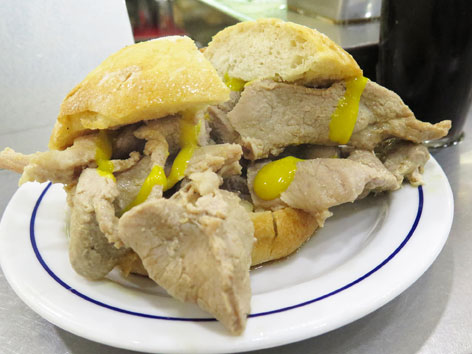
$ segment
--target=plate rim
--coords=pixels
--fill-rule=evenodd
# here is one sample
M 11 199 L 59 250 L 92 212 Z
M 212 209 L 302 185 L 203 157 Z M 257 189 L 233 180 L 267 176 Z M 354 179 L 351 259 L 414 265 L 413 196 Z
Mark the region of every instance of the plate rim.
M 438 245 L 436 254 L 430 256 L 430 261 L 427 262 L 428 264 L 421 272 L 418 276 L 414 277 L 411 282 L 405 285 L 403 289 L 392 293 L 385 296 L 380 306 L 375 306 L 366 312 L 365 310 L 361 313 L 341 325 L 344 325 L 364 316 L 380 307 L 392 299 L 397 296 L 407 288 L 423 274 L 429 267 L 436 258 L 440 251 L 443 247 L 451 228 L 452 222 L 454 205 L 452 191 L 445 175 L 444 172 L 436 161 L 432 158 L 431 160 L 437 170 L 438 169 L 443 178 L 444 186 L 448 195 L 448 203 L 451 207 L 446 217 L 450 224 L 445 227 L 447 230 L 441 239 L 443 243 Z M 124 346 L 112 341 L 101 340 L 94 337 L 85 335 L 82 333 L 78 333 L 70 328 L 66 328 L 52 318 L 49 318 L 42 313 L 44 309 L 39 308 L 31 303 L 30 299 L 25 299 L 20 289 L 15 289 L 16 282 L 11 280 L 9 272 L 5 272 L 4 261 L 4 257 L 0 257 L 0 264 L 4 270 L 5 276 L 7 280 L 20 298 L 29 306 L 40 315 L 56 325 L 80 336 L 99 342 L 118 347 L 136 350 L 151 351 L 150 349 L 143 348 Z M 413 224 L 407 236 L 403 240 L 401 245 L 394 250 L 393 256 L 389 255 L 388 260 L 377 269 L 374 272 L 380 269 L 396 255 L 410 239 L 415 232 L 422 215 L 424 198 L 422 187 L 418 189 L 419 201 L 418 210 Z M 47 187 L 43 188 L 39 197 L 36 199 L 35 206 L 33 213 L 36 215 L 37 209 L 40 205 L 42 199 L 49 189 L 52 184 L 48 184 Z M 231 352 L 235 349 L 238 351 L 259 349 L 273 346 L 275 345 L 267 345 L 250 346 L 243 346 L 236 348 L 231 348 Z M 278 341 L 277 345 L 294 342 L 300 340 L 311 337 L 311 335 L 302 335 L 287 341 Z M 0 236 L 1 236 L 6 215 L 9 215 L 10 202 L 5 211 L 1 221 L 0 222 Z M 30 220 L 29 229 L 30 237 L 34 232 L 34 219 L 32 214 Z M 192 318 L 187 320 L 195 321 L 199 322 L 204 321 L 216 321 L 211 318 Z M 354 283 L 347 288 L 358 283 L 360 278 L 364 279 L 364 276 L 363 276 L 350 283 Z M 277 313 L 282 312 L 276 309 L 275 311 L 265 311 L 271 313 Z M 256 313 L 253 317 L 258 317 L 264 315 Z M 333 295 L 339 293 L 338 289 L 333 291 Z M 335 326 L 329 329 L 330 330 L 340 327 L 341 326 Z M 299 305 L 290 306 L 296 308 L 300 307 Z M 221 348 L 215 348 L 220 352 L 221 352 Z M 315 301 L 307 301 L 307 303 L 312 303 Z M 159 348 L 152 348 L 153 351 Z M 319 333 L 312 336 L 322 334 Z M 321 332 L 324 333 L 329 330 Z M 15 195 L 19 192 L 17 191 Z M 287 311 L 283 309 L 282 311 Z

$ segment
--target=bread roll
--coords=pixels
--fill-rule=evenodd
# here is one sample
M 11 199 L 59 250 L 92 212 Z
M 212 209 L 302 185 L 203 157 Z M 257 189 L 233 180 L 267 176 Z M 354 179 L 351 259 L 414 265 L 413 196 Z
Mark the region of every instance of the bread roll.
M 362 71 L 352 56 L 323 34 L 304 26 L 276 19 L 262 19 L 257 21 L 243 22 L 227 28 L 216 34 L 203 53 L 206 58 L 214 65 L 220 76 L 239 79 L 246 81 L 265 79 L 295 83 L 300 85 L 311 86 L 325 85 L 337 81 L 362 76 Z M 302 211 L 288 207 L 274 212 L 270 211 L 253 213 L 251 217 L 254 224 L 256 240 L 252 256 L 252 266 L 287 256 L 297 250 L 314 232 L 319 227 L 313 216 Z
M 273 79 L 278 81 L 297 82 L 306 85 L 318 85 L 362 75 L 362 71 L 352 56 L 323 34 L 304 26 L 276 19 L 262 19 L 257 21 L 243 22 L 227 28 L 215 35 L 204 52 L 205 57 L 210 60 L 221 76 L 227 75 L 231 77 L 249 81 L 257 79 Z
M 91 130 L 112 128 L 141 121 L 159 118 L 189 109 L 201 108 L 206 105 L 219 103 L 229 98 L 229 90 L 221 81 L 212 65 L 204 58 L 190 38 L 186 37 L 172 36 L 127 46 L 105 60 L 68 94 L 61 106 L 60 111 L 49 142 L 49 148 L 62 150 L 71 145 L 75 138 Z
M 313 235 L 318 226 L 315 218 L 306 212 L 288 207 L 274 212 L 270 211 L 251 213 L 251 218 L 254 224 L 256 240 L 253 247 L 252 256 L 252 267 L 265 262 L 282 258 L 288 256 L 294 252 Z

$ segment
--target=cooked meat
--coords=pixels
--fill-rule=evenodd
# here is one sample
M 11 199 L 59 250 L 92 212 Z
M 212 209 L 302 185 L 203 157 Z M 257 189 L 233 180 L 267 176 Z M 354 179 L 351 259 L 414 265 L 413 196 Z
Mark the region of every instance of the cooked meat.
M 131 273 L 140 275 L 148 277 L 147 271 L 145 269 L 139 256 L 132 250 L 130 253 L 120 258 L 119 262 L 117 266 L 121 272 L 124 277 L 128 277 Z
M 179 142 L 180 134 L 180 118 L 173 116 L 168 117 L 145 122 L 140 128 L 135 131 L 135 136 L 140 139 L 144 139 L 148 140 L 153 138 L 157 132 L 165 138 L 167 142 L 168 146 L 169 154 L 173 154 L 178 152 L 180 148 Z
M 124 172 L 116 175 L 116 181 L 119 194 L 115 201 L 115 205 L 118 213 L 120 213 L 134 200 L 150 172 L 155 165 L 163 167 L 165 165 L 168 154 L 168 145 L 166 140 L 160 132 L 155 130 L 147 130 L 145 136 L 147 141 L 144 148 L 144 152 L 145 156 L 136 164 L 131 168 Z M 157 197 L 160 197 L 162 192 L 162 187 L 156 186 L 152 189 L 158 193 Z
M 61 151 L 53 150 L 45 152 L 39 152 L 29 155 L 24 155 L 17 153 L 10 149 L 6 149 L 0 153 L 0 167 L 7 168 L 20 172 L 23 165 L 23 174 L 19 182 L 21 184 L 32 181 L 43 182 L 50 181 L 54 183 L 61 183 L 66 184 L 75 183 L 83 168 L 95 161 L 96 146 L 95 141 L 95 134 L 89 135 L 80 137 L 75 140 L 73 145 L 65 150 Z
M 213 315 L 235 334 L 241 333 L 245 327 L 246 317 L 250 310 L 250 290 L 249 271 L 254 230 L 249 215 L 239 203 L 239 198 L 232 193 L 218 189 L 221 178 L 212 172 L 191 174 L 191 181 L 169 199 L 163 198 L 146 202 L 132 209 L 121 218 L 119 224 L 120 238 L 139 255 L 149 276 L 172 296 L 182 301 L 195 303 Z
M 23 173 L 24 168 L 28 165 L 33 155 L 26 155 L 16 152 L 12 149 L 7 147 L 7 148 L 0 152 L 0 169 L 7 169 L 13 171 L 17 173 Z
M 232 128 L 240 135 L 237 140 L 243 147 L 245 157 L 253 160 L 280 154 L 285 146 L 302 144 L 337 145 L 329 139 L 329 125 L 332 114 L 345 91 L 345 84 L 341 82 L 334 83 L 331 87 L 322 89 L 305 87 L 292 84 L 280 83 L 266 80 L 252 82 L 246 86 L 236 106 L 226 117 Z M 446 135 L 451 121 L 444 121 L 434 125 L 416 120 L 412 112 L 402 101 L 399 96 L 375 83 L 368 81 L 361 98 L 356 126 L 348 144 L 360 149 L 371 150 L 380 142 L 390 137 L 396 137 L 418 143 L 427 140 L 440 138 Z
M 20 180 L 20 184 L 32 181 L 43 182 L 50 181 L 54 183 L 71 184 L 75 184 L 82 170 L 87 167 L 96 167 L 95 158 L 96 151 L 95 134 L 91 134 L 77 138 L 72 146 L 62 151 L 52 150 L 44 152 L 39 152 L 29 155 L 24 155 L 7 148 L 0 153 L 0 168 L 5 168 L 23 174 Z M 132 152 L 126 160 L 112 160 L 115 172 L 119 172 L 127 170 L 136 164 L 140 157 L 139 152 Z
M 208 145 L 196 149 L 192 157 L 189 161 L 185 174 L 188 176 L 196 172 L 203 172 L 208 170 L 219 174 L 224 177 L 234 175 L 239 175 L 241 172 L 241 167 L 239 163 L 242 153 L 241 145 L 236 144 L 220 144 L 216 145 Z
M 364 192 L 356 199 L 361 199 L 368 195 L 369 193 L 374 192 L 391 191 L 400 188 L 401 182 L 399 184 L 396 178 L 382 163 L 375 155 L 372 151 L 359 150 L 355 150 L 349 155 L 348 159 L 354 161 L 358 162 L 371 168 L 376 171 L 376 175 L 365 185 Z
M 241 198 L 245 200 L 251 200 L 246 178 L 242 176 L 238 175 L 232 175 L 234 176 L 229 176 L 224 178 L 223 181 L 221 188 L 228 191 L 237 193 L 240 197 Z
M 397 184 L 395 178 L 387 173 L 384 167 L 380 168 L 369 166 L 368 164 L 348 159 L 316 159 L 312 160 L 307 160 L 297 163 L 297 169 L 293 181 L 286 190 L 281 194 L 280 199 L 288 205 L 295 208 L 301 209 L 314 214 L 317 218 L 318 224 L 323 225 L 325 219 L 332 214 L 327 210 L 334 206 L 349 202 L 353 202 L 360 197 L 365 196 L 369 191 L 367 186 L 373 187 L 376 191 L 397 189 Z
M 118 249 L 109 241 L 105 233 L 112 237 L 116 236 L 115 229 L 116 222 L 114 214 L 113 200 L 117 197 L 118 191 L 112 179 L 100 176 L 96 169 L 86 169 L 82 173 L 72 198 L 72 203 L 70 221 L 70 232 L 69 255 L 71 263 L 77 273 L 89 279 L 96 280 L 105 277 L 119 261 L 121 257 L 131 251 L 124 248 Z M 97 219 L 101 219 L 100 225 Z
M 134 166 L 139 161 L 141 156 L 139 152 L 135 151 L 134 151 L 129 154 L 129 157 L 126 159 L 115 159 L 110 161 L 113 163 L 113 169 L 114 173 L 117 173 L 122 172 L 128 170 Z
M 138 193 L 142 185 L 152 168 L 153 164 L 149 156 L 144 156 L 139 162 L 130 169 L 116 175 L 116 183 L 119 193 L 119 197 L 115 201 L 116 209 L 118 213 L 125 209 L 134 199 Z
M 227 118 L 227 114 L 232 110 L 239 100 L 240 96 L 240 92 L 235 91 L 231 91 L 230 100 L 217 106 L 211 106 L 207 109 L 210 116 L 212 130 L 210 136 L 218 143 L 232 143 L 237 141 L 239 134 L 236 132 Z
M 422 178 L 424 167 L 429 158 L 429 154 L 428 150 L 425 146 L 408 142 L 402 141 L 393 145 L 393 147 L 386 153 L 384 163 L 385 167 L 395 176 L 400 185 L 403 181 L 405 176 L 413 186 L 417 186 L 423 183 Z
M 73 205 L 73 197 L 74 197 L 77 185 L 78 184 L 71 184 L 67 185 L 63 185 L 65 186 L 63 188 L 66 193 L 66 200 L 67 204 L 71 209 Z
M 198 139 L 198 145 L 201 146 L 205 146 L 213 142 L 210 137 L 210 134 L 211 130 L 208 118 L 201 110 L 196 118 L 201 122 L 200 125 L 200 129 Z
M 351 153 L 350 158 L 346 159 L 333 158 L 329 159 L 321 158 L 297 162 L 297 169 L 293 181 L 285 191 L 281 193 L 279 198 L 267 201 L 258 198 L 253 189 L 253 182 L 258 170 L 264 166 L 268 161 L 256 164 L 248 169 L 248 183 L 253 202 L 257 210 L 263 209 L 278 210 L 288 206 L 314 214 L 321 227 L 325 219 L 331 215 L 328 209 L 334 206 L 354 201 L 365 196 L 371 191 L 377 192 L 397 189 L 399 186 L 396 179 L 371 152 L 360 151 Z
M 298 153 L 297 157 L 304 159 L 326 158 L 330 158 L 339 157 L 341 153 L 339 148 L 336 146 L 326 146 L 306 144 L 301 146 L 297 149 Z
M 158 165 L 162 167 L 164 166 L 166 161 L 169 154 L 167 141 L 161 133 L 157 131 L 152 131 L 154 132 L 149 131 L 146 139 L 147 141 L 144 148 L 144 154 L 151 157 L 153 164 Z
M 113 159 L 126 159 L 132 151 L 138 152 L 142 152 L 144 147 L 144 142 L 142 139 L 138 139 L 134 134 L 134 133 L 139 126 L 139 124 L 135 124 L 127 126 L 120 129 L 117 134 L 113 142 Z
M 148 139 L 154 136 L 155 132 L 158 132 L 164 136 L 168 144 L 169 155 L 175 155 L 180 149 L 180 122 L 181 118 L 174 116 L 167 117 L 145 122 L 145 124 L 135 131 L 135 136 L 140 139 Z M 196 117 L 195 115 L 195 122 L 201 122 L 200 126 L 200 130 L 198 138 L 198 142 L 200 146 L 206 146 L 209 142 L 209 131 L 208 124 L 200 111 Z

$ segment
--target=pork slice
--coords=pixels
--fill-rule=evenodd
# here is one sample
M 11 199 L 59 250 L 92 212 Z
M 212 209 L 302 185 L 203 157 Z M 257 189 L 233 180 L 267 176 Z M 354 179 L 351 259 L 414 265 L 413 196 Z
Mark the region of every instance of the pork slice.
M 16 152 L 12 149 L 7 147 L 2 151 L 0 153 L 0 169 L 5 169 L 10 170 L 17 173 L 23 173 L 24 168 L 28 165 L 33 155 L 27 155 Z
M 235 194 L 217 189 L 222 178 L 211 172 L 192 174 L 189 182 L 171 198 L 147 201 L 124 214 L 119 223 L 120 237 L 126 245 L 132 248 L 140 257 L 149 276 L 172 296 L 182 301 L 194 303 L 213 315 L 233 334 L 240 334 L 245 327 L 246 317 L 250 310 L 250 289 L 249 272 L 254 230 L 249 215 L 239 203 L 239 199 Z
M 131 168 L 123 172 L 116 175 L 116 180 L 118 192 L 118 196 L 115 201 L 115 205 L 118 213 L 121 213 L 134 199 L 137 195 L 147 177 L 155 165 L 164 167 L 168 154 L 168 144 L 163 134 L 156 130 L 146 131 L 146 143 L 144 149 L 145 156 Z M 150 197 L 160 198 L 162 195 L 162 186 L 157 185 L 153 187 Z
M 144 181 L 148 175 L 152 168 L 153 164 L 149 156 L 144 156 L 137 164 L 130 169 L 116 175 L 116 182 L 119 193 L 119 197 L 115 201 L 115 205 L 118 212 L 122 210 L 131 203 L 138 193 Z
M 393 146 L 385 155 L 384 164 L 387 169 L 396 177 L 398 184 L 401 184 L 406 177 L 413 186 L 417 186 L 423 183 L 422 173 L 424 172 L 424 166 L 430 157 L 428 149 L 422 145 L 404 141 L 402 141 L 393 145 Z
M 304 159 L 327 158 L 335 158 L 340 157 L 341 153 L 340 148 L 336 146 L 329 146 L 315 145 L 308 144 L 302 145 L 297 149 L 298 154 L 297 157 Z
M 113 165 L 113 172 L 115 173 L 119 173 L 128 170 L 134 166 L 140 159 L 141 155 L 138 151 L 134 151 L 129 154 L 129 157 L 126 159 L 115 159 L 111 160 L 111 161 Z
M 43 182 L 50 181 L 54 183 L 60 183 L 67 184 L 76 183 L 79 176 L 83 168 L 95 161 L 96 144 L 95 143 L 95 133 L 89 135 L 80 137 L 75 140 L 73 145 L 65 150 L 61 151 L 53 150 L 25 155 L 15 152 L 11 149 L 7 148 L 0 153 L 0 168 L 6 168 L 22 174 L 19 184 L 32 181 Z
M 371 167 L 368 163 L 355 161 L 351 159 L 316 159 L 297 162 L 297 169 L 293 181 L 285 191 L 281 193 L 280 199 L 288 205 L 314 214 L 319 224 L 323 225 L 325 219 L 333 214 L 328 211 L 331 207 L 349 202 L 353 202 L 357 199 L 366 195 L 369 191 L 369 187 L 378 192 L 384 188 L 388 190 L 397 188 L 396 179 L 383 168 Z
M 228 120 L 227 115 L 235 106 L 239 100 L 240 96 L 240 92 L 235 91 L 231 91 L 229 100 L 219 105 L 215 106 L 208 106 L 208 113 L 210 117 L 211 135 L 212 139 L 218 143 L 231 143 L 236 142 L 239 137 L 239 135 Z
M 188 176 L 196 172 L 212 171 L 217 173 L 224 177 L 228 176 L 241 174 L 241 166 L 239 162 L 242 155 L 242 150 L 240 145 L 236 144 L 219 144 L 215 145 L 208 145 L 196 149 L 188 164 L 185 174 Z
M 247 179 L 240 175 L 233 175 L 224 178 L 221 188 L 228 191 L 232 192 L 237 193 L 240 198 L 249 201 L 251 200 L 250 194 L 248 186 Z
M 339 100 L 345 94 L 345 84 L 341 82 L 334 83 L 331 87 L 321 89 L 264 80 L 265 81 L 255 81 L 246 86 L 233 110 L 228 113 L 226 117 L 230 125 L 240 136 L 237 140 L 243 147 L 244 157 L 253 160 L 280 154 L 286 146 L 303 144 L 338 145 L 329 139 L 329 125 L 332 114 L 336 108 Z M 366 85 L 360 101 L 358 118 L 352 135 L 348 144 L 360 149 L 371 150 L 380 142 L 390 137 L 396 137 L 418 143 L 427 140 L 434 140 L 446 135 L 450 127 L 450 121 L 444 121 L 434 125 L 416 120 L 412 112 L 394 92 L 388 90 L 369 80 Z
M 126 158 L 133 152 L 141 152 L 144 147 L 144 142 L 142 139 L 138 139 L 134 134 L 139 127 L 139 123 L 126 126 L 122 127 L 118 132 L 116 136 L 113 140 L 113 149 L 112 147 L 113 154 L 113 158 L 121 160 Z
M 140 139 L 144 139 L 148 140 L 155 136 L 156 132 L 165 137 L 166 141 L 167 141 L 169 153 L 173 154 L 178 152 L 180 148 L 179 142 L 180 136 L 180 117 L 176 116 L 169 116 L 169 117 L 157 119 L 145 122 L 140 128 L 135 131 L 135 136 Z
M 71 264 L 77 273 L 89 279 L 96 280 L 104 278 L 119 262 L 121 258 L 131 251 L 124 248 L 117 249 L 112 242 L 118 241 L 116 230 L 117 222 L 113 201 L 119 194 L 113 179 L 100 176 L 96 169 L 85 169 L 80 176 L 78 183 L 72 196 L 70 223 L 69 228 L 70 232 L 69 255 Z
M 168 144 L 168 150 L 170 155 L 176 154 L 180 149 L 180 135 L 181 131 L 180 122 L 182 118 L 177 115 L 145 122 L 140 128 L 135 131 L 135 136 L 140 139 L 144 139 L 148 140 L 155 136 L 156 132 L 162 135 L 166 140 Z M 199 146 L 203 146 L 209 144 L 210 140 L 209 124 L 204 117 L 203 111 L 198 111 L 194 117 L 194 124 L 200 124 L 199 134 L 197 138 Z
M 254 206 L 258 210 L 278 210 L 288 206 L 297 209 L 301 209 L 314 215 L 319 225 L 323 226 L 325 219 L 332 215 L 329 208 L 365 197 L 371 192 L 380 192 L 398 189 L 399 185 L 395 177 L 372 152 L 362 151 L 353 151 L 348 159 L 334 158 L 319 158 L 297 162 L 297 169 L 293 180 L 286 190 L 277 198 L 268 201 L 260 199 L 254 192 L 253 181 L 258 171 L 270 161 L 259 162 L 248 168 L 248 184 Z
M 399 183 L 396 177 L 382 163 L 372 151 L 358 150 L 353 150 L 347 159 L 358 162 L 375 170 L 375 174 L 372 174 L 372 178 L 366 184 L 363 193 L 356 199 L 361 199 L 368 195 L 369 193 L 374 192 L 392 191 L 401 188 L 401 182 Z

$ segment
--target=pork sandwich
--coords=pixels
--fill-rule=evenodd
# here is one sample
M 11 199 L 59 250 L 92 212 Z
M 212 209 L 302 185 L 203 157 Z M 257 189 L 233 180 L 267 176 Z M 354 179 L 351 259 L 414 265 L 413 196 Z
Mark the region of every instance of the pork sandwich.
M 64 100 L 50 140 L 50 151 L 24 155 L 7 148 L 0 155 L 0 166 L 22 173 L 20 183 L 34 181 L 64 183 L 70 210 L 70 261 L 76 272 L 91 280 L 103 279 L 116 266 L 126 275 L 132 272 L 147 275 L 176 299 L 196 304 L 213 315 L 233 334 L 242 334 L 250 308 L 251 291 L 249 277 L 250 266 L 284 257 L 296 251 L 331 214 L 330 207 L 365 197 L 369 194 L 399 189 L 405 177 L 413 184 L 421 184 L 421 171 L 429 155 L 420 142 L 446 136 L 450 121 L 433 125 L 418 121 L 397 95 L 362 77 L 362 72 L 351 56 L 323 35 L 305 27 L 276 20 L 259 20 L 230 27 L 217 34 L 203 55 L 187 37 L 170 37 L 129 46 L 112 55 L 86 77 Z
M 0 167 L 23 173 L 19 183 L 32 181 L 60 183 L 64 184 L 70 209 L 69 231 L 70 235 L 69 260 L 77 273 L 91 280 L 103 279 L 117 265 L 126 274 L 132 270 L 146 274 L 176 299 L 197 304 L 220 320 L 231 333 L 240 334 L 244 328 L 251 298 L 249 275 L 254 237 L 254 227 L 246 208 L 237 194 L 220 188 L 224 178 L 241 174 L 242 148 L 237 144 L 216 144 L 211 141 L 205 111 L 208 105 L 222 103 L 229 99 L 229 90 L 210 63 L 188 37 L 170 37 L 129 46 L 110 56 L 69 93 L 62 104 L 49 143 L 50 151 L 24 155 L 7 148 L 0 153 Z
M 329 210 L 333 206 L 363 198 L 369 194 L 399 189 L 405 178 L 414 185 L 420 184 L 423 167 L 429 157 L 428 150 L 421 143 L 426 140 L 438 139 L 446 135 L 451 124 L 448 120 L 434 125 L 417 120 L 412 112 L 395 93 L 363 77 L 361 69 L 351 56 L 321 33 L 303 26 L 274 19 L 264 19 L 252 22 L 244 22 L 225 29 L 215 36 L 203 53 L 211 62 L 232 91 L 230 101 L 209 108 L 211 136 L 218 143 L 235 143 L 242 146 L 247 171 L 241 195 L 252 202 L 255 212 L 251 216 L 260 235 L 264 234 L 264 247 L 256 247 L 263 237 L 256 239 L 253 264 L 284 257 L 300 247 L 331 214 Z M 281 226 L 290 224 L 278 221 L 281 213 L 292 213 L 289 230 Z M 242 179 L 239 175 L 230 179 Z

